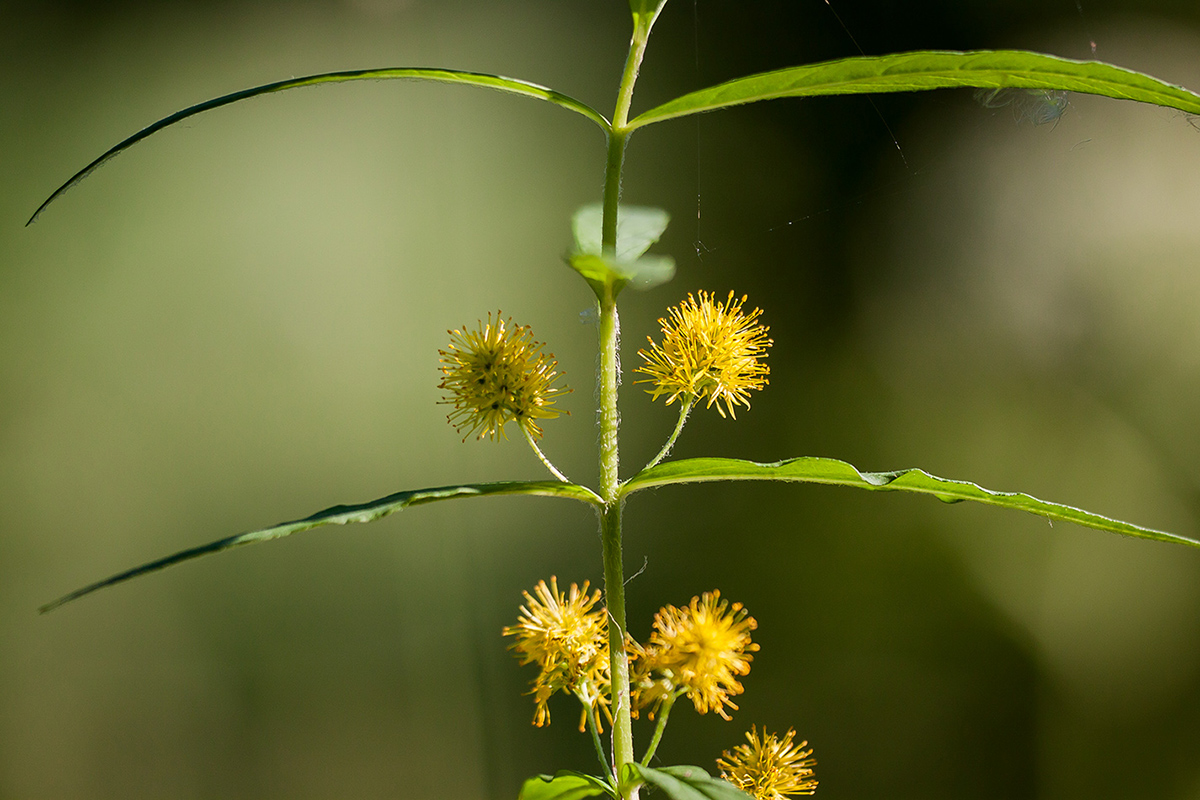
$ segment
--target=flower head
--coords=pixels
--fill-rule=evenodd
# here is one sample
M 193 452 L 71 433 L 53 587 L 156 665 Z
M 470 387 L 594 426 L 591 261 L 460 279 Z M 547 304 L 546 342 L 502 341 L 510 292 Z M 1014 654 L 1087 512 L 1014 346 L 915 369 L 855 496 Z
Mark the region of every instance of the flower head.
M 806 749 L 807 741 L 794 745 L 795 730 L 789 730 L 781 740 L 775 733 L 759 735 L 756 728 L 745 735 L 749 743 L 737 746 L 731 751 L 725 751 L 717 763 L 724 778 L 757 800 L 784 800 L 791 795 L 813 795 L 818 783 L 811 768 L 817 764 L 811 757 L 812 749 Z
M 524 592 L 526 603 L 521 608 L 518 624 L 504 628 L 503 634 L 517 637 L 511 648 L 519 654 L 522 664 L 536 663 L 541 671 L 533 683 L 536 706 L 534 724 L 540 727 L 551 722 L 547 701 L 557 691 L 572 693 L 584 704 L 584 715 L 601 709 L 608 715 L 609 661 L 605 609 L 592 610 L 600 598 L 600 590 L 588 593 L 589 584 L 585 581 L 582 588 L 572 583 L 567 594 L 560 592 L 554 576 L 548 585 L 540 580 L 534 590 L 536 597 Z M 584 729 L 585 715 L 581 720 L 580 729 Z
M 732 290 L 724 302 L 715 302 L 712 293 L 700 291 L 698 301 L 692 293 L 679 305 L 669 309 L 670 319 L 659 319 L 663 337 L 661 345 L 650 339 L 651 349 L 638 351 L 645 363 L 635 370 L 650 377 L 637 382 L 654 384 L 648 391 L 654 399 L 667 394 L 667 405 L 682 396 L 685 401 L 708 399 L 707 407 L 715 405 L 722 416 L 726 413 L 721 404 L 735 417 L 735 403 L 749 408 L 749 391 L 762 389 L 767 383 L 768 367 L 761 362 L 773 341 L 767 337 L 768 328 L 756 322 L 762 312 L 758 307 L 746 315 L 741 308 L 747 297 L 735 300 Z
M 737 706 L 729 698 L 745 690 L 736 677 L 748 674 L 752 657 L 748 654 L 759 649 L 751 640 L 749 633 L 758 626 L 740 604 L 721 600 L 719 590 L 692 598 L 690 605 L 681 609 L 668 605 L 656 614 L 649 643 L 639 655 L 634 667 L 635 691 L 638 707 L 657 706 L 675 692 L 686 694 L 700 714 L 712 710 L 728 721 L 726 706 L 736 710 Z
M 446 391 L 441 402 L 455 405 L 448 419 L 466 438 L 472 434 L 481 439 L 487 436 L 494 440 L 503 434 L 504 425 L 513 420 L 529 434 L 539 436 L 542 432 L 536 420 L 558 417 L 561 412 L 552 407 L 557 396 L 569 390 L 552 386 L 558 374 L 555 370 L 557 363 L 552 356 L 541 353 L 542 344 L 532 340 L 528 326 L 512 326 L 511 318 L 506 322 L 498 313 L 494 322 L 489 312 L 487 323 L 480 321 L 477 329 L 452 330 L 449 349 L 439 351 L 443 378 L 438 387 Z

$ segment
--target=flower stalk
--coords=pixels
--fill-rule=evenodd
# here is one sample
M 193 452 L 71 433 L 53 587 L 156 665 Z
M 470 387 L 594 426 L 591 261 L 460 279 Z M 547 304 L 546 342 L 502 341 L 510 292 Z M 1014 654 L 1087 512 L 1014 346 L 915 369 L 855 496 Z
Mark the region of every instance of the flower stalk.
M 530 431 L 527 427 L 522 426 L 521 430 L 524 435 L 527 442 L 537 457 L 556 478 L 562 482 L 567 483 L 571 482 L 545 455 L 537 444 Z
M 666 727 L 671 709 L 682 692 L 673 690 L 664 700 L 658 712 L 658 717 L 656 727 L 646 752 L 640 763 L 644 766 L 648 766 L 656 752 Z
M 595 714 L 589 707 L 586 711 L 586 722 L 596 753 L 599 763 L 602 769 L 601 773 L 606 775 L 610 773 L 612 768 L 605 753 L 602 743 L 599 736 Z
M 659 452 L 643 469 L 643 471 L 652 468 L 662 461 L 671 451 L 685 424 L 695 399 L 690 395 L 682 402 L 678 419 L 675 428 L 662 448 Z

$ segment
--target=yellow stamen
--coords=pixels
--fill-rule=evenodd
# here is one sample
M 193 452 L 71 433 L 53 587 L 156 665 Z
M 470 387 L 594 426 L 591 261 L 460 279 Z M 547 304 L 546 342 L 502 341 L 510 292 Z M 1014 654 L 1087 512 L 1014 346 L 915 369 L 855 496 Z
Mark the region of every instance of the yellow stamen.
M 749 408 L 749 391 L 762 389 L 768 382 L 769 367 L 761 362 L 773 341 L 766 336 L 769 329 L 757 322 L 762 312 L 757 308 L 747 314 L 742 311 L 746 296 L 736 300 L 732 291 L 723 303 L 715 302 L 711 293 L 700 291 L 698 301 L 692 293 L 679 305 L 669 309 L 670 319 L 659 319 L 663 337 L 661 345 L 650 339 L 651 349 L 638 351 L 645 363 L 635 370 L 650 377 L 636 382 L 654 384 L 648 391 L 654 399 L 666 394 L 668 405 L 678 398 L 708 399 L 707 408 L 716 405 L 718 413 L 735 417 L 735 405 L 739 404 Z
M 717 763 L 723 778 L 758 800 L 786 800 L 790 795 L 813 795 L 818 783 L 811 768 L 816 765 L 806 741 L 794 745 L 795 730 L 791 730 L 781 739 L 774 733 L 758 733 L 755 727 L 746 736 L 749 744 L 738 745 L 731 751 L 725 751 Z
M 543 435 L 537 420 L 558 417 L 561 411 L 552 407 L 557 396 L 570 390 L 552 386 L 558 374 L 555 370 L 557 363 L 552 356 L 541 354 L 542 344 L 532 340 L 528 326 L 512 326 L 511 318 L 506 322 L 498 313 L 494 322 L 489 312 L 487 323 L 480 321 L 477 329 L 452 330 L 449 349 L 440 351 L 443 378 L 438 387 L 446 391 L 441 402 L 455 405 L 448 419 L 466 438 L 475 433 L 480 440 L 486 436 L 494 440 L 504 435 L 503 427 L 513 420 L 533 437 Z

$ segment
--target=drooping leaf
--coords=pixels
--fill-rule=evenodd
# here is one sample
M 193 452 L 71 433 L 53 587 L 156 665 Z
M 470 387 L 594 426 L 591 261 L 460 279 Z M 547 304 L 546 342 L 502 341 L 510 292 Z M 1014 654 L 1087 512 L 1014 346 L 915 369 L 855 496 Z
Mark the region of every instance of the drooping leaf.
M 645 782 L 657 788 L 673 800 L 748 800 L 750 796 L 723 779 L 714 778 L 701 768 L 692 766 L 678 766 L 656 769 L 634 764 L 637 773 Z
M 1071 91 L 1153 104 L 1200 115 L 1200 94 L 1132 70 L 1097 61 L 1080 61 L 1031 52 L 1002 50 L 965 52 L 921 51 L 888 55 L 855 57 L 755 74 L 689 93 L 642 113 L 628 123 L 630 130 L 660 121 L 736 105 L 777 98 L 932 90 L 940 88 L 967 87 L 995 89 L 1014 88 Z
M 969 482 L 938 478 L 918 469 L 889 472 L 861 472 L 848 463 L 833 459 L 814 457 L 803 457 L 774 463 L 762 463 L 726 458 L 700 458 L 666 462 L 641 472 L 624 483 L 620 492 L 622 497 L 643 489 L 672 484 L 709 481 L 756 480 L 815 483 L 848 486 L 877 491 L 900 491 L 931 495 L 946 502 L 972 501 L 1029 512 L 1053 520 L 1059 520 L 1134 537 L 1199 546 L 1200 541 L 1176 534 L 1143 527 L 1065 505 L 1040 500 L 1027 494 L 991 491 Z
M 616 259 L 621 262 L 632 262 L 641 256 L 655 243 L 659 240 L 669 224 L 670 216 L 664 209 L 654 207 L 621 205 L 618 209 Z M 572 230 L 575 242 L 575 252 L 585 254 L 600 255 L 602 251 L 602 229 L 603 207 L 601 203 L 592 203 L 579 208 L 572 217 Z
M 581 773 L 564 770 L 557 772 L 555 776 L 541 775 L 530 778 L 525 781 L 519 794 L 518 800 L 576 800 L 606 794 L 616 797 L 611 787 L 602 779 Z
M 371 522 L 411 506 L 452 499 L 498 495 L 535 495 L 567 498 L 602 506 L 602 499 L 587 487 L 555 481 L 511 481 L 462 485 L 398 492 L 367 503 L 334 506 L 302 519 L 227 537 L 198 547 L 190 548 L 125 571 L 72 592 L 39 608 L 44 613 L 100 589 L 195 558 L 243 545 L 284 537 L 294 533 L 325 525 Z
M 295 88 L 356 80 L 380 80 L 389 79 L 420 80 L 477 86 L 547 101 L 581 114 L 594 122 L 608 134 L 612 127 L 605 117 L 593 108 L 569 96 L 531 82 L 495 75 L 437 68 L 384 68 L 326 73 L 279 81 L 239 91 L 194 105 L 163 118 L 115 145 L 71 177 L 41 204 L 26 224 L 32 224 L 48 205 L 119 153 L 162 129 L 200 113 L 249 98 Z

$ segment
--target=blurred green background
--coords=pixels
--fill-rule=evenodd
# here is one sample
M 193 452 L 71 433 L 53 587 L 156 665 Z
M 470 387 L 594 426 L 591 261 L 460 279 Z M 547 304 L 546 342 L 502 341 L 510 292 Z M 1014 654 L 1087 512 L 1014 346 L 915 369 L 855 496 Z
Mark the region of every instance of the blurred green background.
M 526 775 L 595 762 L 565 700 L 548 729 L 534 729 L 527 680 L 499 635 L 538 578 L 600 582 L 596 521 L 586 507 L 527 497 L 419 507 L 368 526 L 321 530 L 191 563 L 38 617 L 35 607 L 87 582 L 190 545 L 405 488 L 542 475 L 523 443 L 460 442 L 437 403 L 438 355 L 447 331 L 500 308 L 549 343 L 574 390 L 544 440 L 547 453 L 574 479 L 594 482 L 594 334 L 587 287 L 562 265 L 571 210 L 600 196 L 603 137 L 583 119 L 546 104 L 460 87 L 379 82 L 287 92 L 204 115 L 141 144 L 67 195 L 30 228 L 21 225 L 52 189 L 111 144 L 178 107 L 291 75 L 376 66 L 447 66 L 535 80 L 609 110 L 629 34 L 624 1 L 8 2 L 0 13 L 0 798 L 512 798 Z M 1034 128 L 959 91 L 915 96 L 784 101 L 654 126 L 633 138 L 624 199 L 668 208 L 675 220 L 660 248 L 680 261 L 676 282 L 623 302 L 625 365 L 668 306 L 692 289 L 747 292 L 773 330 L 771 385 L 736 422 L 696 413 L 675 455 L 837 456 L 871 471 L 912 467 L 1043 497 L 1195 537 L 1200 535 L 1200 134 L 1193 119 L 1155 108 L 1076 96 L 1058 124 Z M 761 646 L 733 723 L 678 710 L 660 754 L 666 763 L 711 763 L 753 724 L 796 729 L 816 747 L 821 798 L 1200 798 L 1200 552 L 1078 529 L 1011 512 L 825 487 L 711 484 L 637 495 L 626 509 L 631 631 L 644 638 L 655 609 L 717 587 L 756 616 Z M 634 110 L 739 74 L 826 58 L 916 48 L 1014 47 L 1101 58 L 1200 89 L 1200 14 L 1193 3 L 1159 1 L 832 2 L 856 44 L 822 0 L 739 3 L 675 0 L 658 23 Z M 626 379 L 623 391 L 625 474 L 655 453 L 675 418 Z

